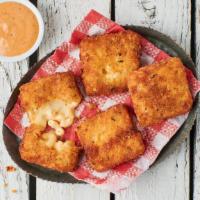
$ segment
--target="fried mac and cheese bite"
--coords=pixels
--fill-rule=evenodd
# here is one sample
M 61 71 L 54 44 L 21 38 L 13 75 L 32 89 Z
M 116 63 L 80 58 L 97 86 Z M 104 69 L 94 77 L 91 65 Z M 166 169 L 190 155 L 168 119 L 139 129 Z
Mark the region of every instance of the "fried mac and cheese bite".
M 169 59 L 156 63 L 143 67 L 133 73 L 129 78 L 128 85 L 135 113 L 140 124 L 144 127 L 155 124 L 163 120 L 183 114 L 188 112 L 191 107 L 193 102 L 188 83 L 186 75 L 185 68 L 179 58 L 169 58 Z
M 84 150 L 86 154 L 87 159 L 92 168 L 97 171 L 104 171 L 112 168 L 120 164 L 137 158 L 144 153 L 145 148 L 143 142 L 141 134 L 137 131 L 133 129 L 133 124 L 126 107 L 122 105 L 118 105 L 111 108 L 106 111 L 97 114 L 97 115 L 87 119 L 80 124 L 77 129 L 77 133 Z
M 45 127 L 49 119 L 50 120 L 54 120 L 58 122 L 61 127 L 67 127 L 71 125 L 74 119 L 74 110 L 79 104 L 81 100 L 81 96 L 75 82 L 73 75 L 67 72 L 63 73 L 59 73 L 38 79 L 25 84 L 20 87 L 20 102 L 23 108 L 28 114 L 29 119 L 31 124 L 36 124 Z
M 63 172 L 71 171 L 77 167 L 80 148 L 72 141 L 62 141 L 62 137 L 64 134 L 64 129 L 73 123 L 75 115 L 75 109 L 79 104 L 81 100 L 81 96 L 75 82 L 73 75 L 69 73 L 59 73 L 35 80 L 25 84 L 20 87 L 20 102 L 23 108 L 28 114 L 30 125 L 25 131 L 25 134 L 20 145 L 20 154 L 22 159 L 28 162 L 37 164 L 45 167 Z M 46 129 L 48 125 L 49 131 L 46 131 Z
M 47 131 L 47 132 L 43 131 L 43 127 L 41 127 L 36 125 L 32 125 L 26 129 L 25 134 L 20 145 L 19 151 L 22 159 L 28 162 L 40 165 L 44 167 L 62 172 L 64 172 L 73 171 L 77 166 L 79 158 L 80 151 L 80 147 L 77 147 L 74 142 L 75 141 L 64 141 L 66 142 L 59 141 L 54 130 Z
M 122 32 L 105 34 L 96 36 L 88 37 L 82 40 L 80 44 L 80 59 L 82 64 L 83 70 L 82 77 L 86 92 L 89 95 L 108 95 L 117 92 L 122 92 L 127 91 L 127 78 L 130 73 L 139 68 L 140 64 L 140 53 L 141 49 L 140 42 L 140 36 L 136 33 L 132 31 L 124 31 Z

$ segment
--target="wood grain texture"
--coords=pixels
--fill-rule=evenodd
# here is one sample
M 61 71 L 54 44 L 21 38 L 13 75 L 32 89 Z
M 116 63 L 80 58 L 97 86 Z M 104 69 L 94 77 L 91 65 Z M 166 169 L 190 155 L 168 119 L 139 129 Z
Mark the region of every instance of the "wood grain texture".
M 28 180 L 28 175 L 17 167 L 11 159 L 7 152 L 3 142 L 2 134 L 0 136 L 0 199 L 3 200 L 17 200 L 28 199 L 28 185 L 29 187 Z M 28 64 L 27 60 L 24 61 L 11 64 L 1 63 L 0 64 L 0 132 L 2 133 L 2 129 L 4 113 L 5 107 L 7 103 L 9 97 L 12 91 L 15 87 L 18 82 L 26 72 L 28 68 Z M 13 166 L 17 169 L 16 170 L 15 172 L 7 172 L 6 167 L 8 166 Z M 16 192 L 14 191 L 12 190 L 16 190 Z
M 110 17 L 110 0 L 100 0 L 96 1 L 92 0 L 75 0 L 65 0 L 67 1 L 59 0 L 54 0 L 48 1 L 38 0 L 38 7 L 43 17 L 45 24 L 45 34 L 44 39 L 39 49 L 39 58 L 41 58 L 56 47 L 62 42 L 69 39 L 71 33 L 73 29 L 89 11 L 89 10 L 94 9 L 100 12 L 106 16 Z M 99 200 L 109 200 L 109 193 L 107 192 L 101 191 L 89 185 L 81 184 L 61 184 L 49 182 L 44 181 L 40 179 L 37 179 L 36 190 L 37 200 L 54 200 L 52 199 L 60 200 L 67 199 L 74 200 L 79 199 L 86 200 L 90 199 Z
M 195 200 L 199 200 L 200 198 L 200 167 L 199 169 L 200 163 L 200 106 L 199 104 L 199 108 L 196 121 L 196 132 L 194 140 L 194 180 L 193 179 L 194 183 L 193 199 Z M 196 13 L 195 20 L 194 22 L 196 26 L 194 27 L 196 28 L 195 32 L 196 42 L 195 40 L 196 48 L 196 64 L 198 75 L 198 79 L 200 79 L 200 34 L 199 36 L 200 30 L 200 0 L 196 0 L 195 3 L 194 8 L 196 9 L 195 12 Z M 200 99 L 200 96 L 199 97 Z
M 96 1 L 92 0 L 75 0 L 77 1 L 69 0 L 54 0 L 48 1 L 38 0 L 38 7 L 42 14 L 45 25 L 45 32 L 43 41 L 40 47 L 39 56 L 41 58 L 45 56 L 49 52 L 56 48 L 60 43 L 69 39 L 72 31 L 80 22 L 87 13 L 92 9 L 94 9 L 108 17 L 110 17 L 110 0 L 100 0 Z
M 169 36 L 184 48 L 189 55 L 190 52 L 190 40 L 191 36 L 190 25 L 190 10 L 191 8 L 190 1 L 184 0 L 176 0 L 172 1 L 164 0 L 116 0 L 115 3 L 116 10 L 115 11 L 116 21 L 122 25 L 131 24 L 150 27 L 164 33 Z M 137 179 L 129 189 L 116 196 L 117 200 L 133 199 L 136 200 L 170 200 L 189 200 L 189 136 L 188 140 L 182 144 L 180 148 L 178 149 L 163 162 L 150 169 Z
M 190 44 L 191 32 L 190 28 L 191 14 L 190 15 L 191 7 L 191 2 L 186 0 L 175 0 L 171 1 L 163 0 L 116 0 L 115 7 L 116 5 L 116 21 L 121 24 L 125 25 L 126 24 L 131 24 L 149 27 L 162 32 L 169 36 L 184 48 L 189 55 L 190 53 Z
M 46 181 L 42 181 L 42 185 L 40 180 L 37 183 L 38 186 L 37 187 L 36 199 L 39 200 L 44 200 L 48 199 L 49 200 L 53 199 L 60 200 L 66 199 L 67 200 L 87 200 L 91 199 L 98 200 L 109 200 L 109 193 L 102 191 L 99 190 L 87 184 L 69 184 L 55 183 Z

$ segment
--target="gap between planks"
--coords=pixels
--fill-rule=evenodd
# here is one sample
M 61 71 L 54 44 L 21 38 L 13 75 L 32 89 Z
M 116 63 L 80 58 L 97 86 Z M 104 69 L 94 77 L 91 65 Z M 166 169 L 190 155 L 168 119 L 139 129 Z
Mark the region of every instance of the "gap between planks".
M 196 119 L 192 129 L 190 133 L 190 164 L 189 185 L 189 196 L 190 200 L 193 200 L 194 194 L 194 147 L 195 141 L 194 141 L 196 137 L 196 128 L 197 126 Z M 191 0 L 191 45 L 190 54 L 192 58 L 192 59 L 196 66 L 196 35 L 195 37 L 196 31 L 196 27 L 195 23 L 196 15 L 196 8 L 195 6 L 196 2 L 195 0 Z

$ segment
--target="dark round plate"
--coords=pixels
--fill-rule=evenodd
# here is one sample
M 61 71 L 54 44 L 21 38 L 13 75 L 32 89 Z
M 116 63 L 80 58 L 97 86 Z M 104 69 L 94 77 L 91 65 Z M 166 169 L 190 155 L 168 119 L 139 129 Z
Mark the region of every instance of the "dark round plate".
M 9 154 L 16 164 L 28 173 L 34 176 L 44 179 L 57 182 L 76 183 L 82 183 L 71 176 L 67 173 L 62 173 L 52 170 L 47 169 L 36 165 L 30 164 L 22 160 L 21 160 L 18 149 L 19 145 L 19 139 L 3 124 L 3 137 L 5 145 Z M 195 66 L 193 62 L 190 57 L 186 54 L 184 50 L 178 46 L 175 42 L 168 37 L 161 33 L 157 31 L 147 28 L 135 26 L 128 26 L 124 28 L 135 30 L 135 31 L 142 35 L 153 43 L 159 48 L 163 50 L 172 56 L 179 57 L 187 67 L 191 69 L 196 76 L 196 71 Z M 196 116 L 198 99 L 196 98 L 192 109 L 186 121 L 179 130 L 162 151 L 155 164 L 164 160 L 166 156 L 173 152 L 183 141 L 189 134 L 194 122 Z M 5 119 L 15 104 L 18 97 L 19 91 L 19 87 L 23 84 L 29 81 L 37 70 L 41 65 L 53 52 L 49 54 L 39 62 L 32 67 L 25 75 L 18 84 L 14 90 L 8 102 L 5 112 Z

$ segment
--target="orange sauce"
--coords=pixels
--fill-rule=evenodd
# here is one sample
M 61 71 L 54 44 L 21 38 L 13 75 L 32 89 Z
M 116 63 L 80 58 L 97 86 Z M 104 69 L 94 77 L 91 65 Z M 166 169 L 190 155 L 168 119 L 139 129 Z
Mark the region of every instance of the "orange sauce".
M 22 4 L 14 2 L 7 2 L 3 3 L 0 3 L 0 55 L 7 56 L 14 56 L 19 55 L 25 52 L 31 48 L 34 44 L 35 43 L 38 36 L 39 31 L 39 27 L 37 19 L 33 12 L 28 8 Z

